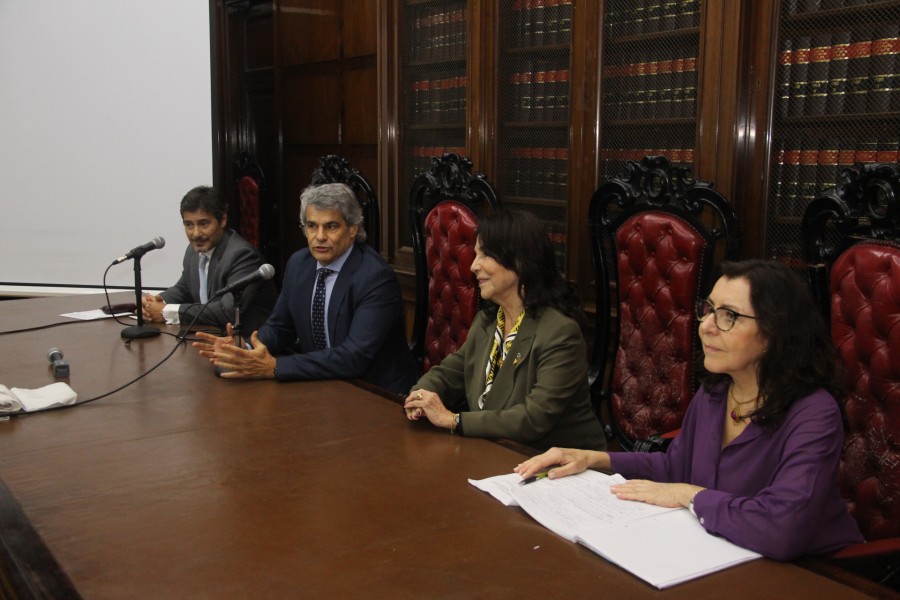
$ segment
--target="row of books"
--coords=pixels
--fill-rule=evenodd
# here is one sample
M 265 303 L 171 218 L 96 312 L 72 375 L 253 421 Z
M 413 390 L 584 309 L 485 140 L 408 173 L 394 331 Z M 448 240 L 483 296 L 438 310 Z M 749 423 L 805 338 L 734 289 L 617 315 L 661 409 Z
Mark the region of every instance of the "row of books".
M 412 82 L 409 87 L 407 102 L 409 110 L 407 124 L 462 124 L 465 120 L 467 101 L 467 76 L 461 76 L 430 79 L 423 79 Z
M 568 44 L 570 39 L 573 8 L 573 0 L 513 0 L 511 7 L 511 17 L 509 21 L 509 34 L 512 38 L 513 45 L 519 47 L 526 47 L 561 44 Z
M 866 141 L 844 140 L 840 143 L 835 140 L 820 140 L 809 138 L 803 140 L 777 140 L 774 146 L 771 174 L 771 183 L 777 216 L 801 217 L 808 203 L 823 192 L 839 183 L 840 171 L 857 163 L 900 163 L 900 139 L 896 138 L 890 141 Z
M 661 140 L 661 147 L 651 148 L 602 148 L 600 154 L 604 179 L 626 176 L 625 165 L 626 161 L 640 162 L 644 156 L 663 156 L 667 158 L 672 166 L 685 168 L 689 170 L 693 169 L 695 151 L 693 147 L 683 147 L 684 141 L 673 141 Z
M 811 36 L 801 36 L 782 40 L 779 51 L 777 73 L 777 90 L 778 112 L 781 117 L 810 115 L 876 113 L 900 111 L 900 23 L 881 24 L 872 32 L 835 31 Z
M 829 10 L 843 8 L 849 8 L 878 2 L 880 0 L 784 0 L 783 9 L 783 14 L 790 15 L 798 14 L 815 13 L 824 10 Z
M 464 7 L 451 10 L 424 14 L 410 20 L 410 38 L 408 46 L 409 60 L 413 61 L 444 60 L 464 57 L 466 49 L 466 16 Z
M 603 68 L 603 97 L 604 111 L 607 119 L 660 118 L 680 118 L 693 116 L 696 112 L 697 80 L 696 57 L 681 57 L 663 60 L 640 62 L 618 65 L 608 65 Z
M 613 36 L 626 36 L 699 27 L 701 0 L 659 0 L 648 2 L 644 0 L 620 0 L 606 3 L 607 8 L 604 15 L 604 24 L 607 34 Z
M 507 161 L 507 172 L 510 176 L 504 188 L 508 195 L 515 197 L 554 199 L 565 199 L 567 191 L 569 151 L 568 147 L 514 147 L 509 150 Z
M 567 119 L 569 106 L 569 69 L 547 69 L 534 71 L 530 70 L 513 73 L 509 76 L 509 121 L 559 121 Z

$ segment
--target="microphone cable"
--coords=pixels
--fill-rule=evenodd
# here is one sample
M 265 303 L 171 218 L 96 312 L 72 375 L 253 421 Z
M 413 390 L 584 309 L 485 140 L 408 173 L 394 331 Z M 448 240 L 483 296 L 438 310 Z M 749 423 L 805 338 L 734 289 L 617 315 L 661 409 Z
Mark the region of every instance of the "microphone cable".
M 161 360 L 141 374 L 124 384 L 112 390 L 84 400 L 78 401 L 74 404 L 55 406 L 36 411 L 28 412 L 14 413 L 4 416 L 15 418 L 36 414 L 81 406 L 112 395 L 126 388 L 147 376 L 172 357 L 179 346 L 186 342 L 186 337 L 197 320 L 206 308 L 207 304 L 203 304 L 201 309 L 192 320 L 186 329 L 176 334 L 164 332 L 176 338 L 176 342 L 173 347 Z M 126 345 L 131 341 L 129 340 Z

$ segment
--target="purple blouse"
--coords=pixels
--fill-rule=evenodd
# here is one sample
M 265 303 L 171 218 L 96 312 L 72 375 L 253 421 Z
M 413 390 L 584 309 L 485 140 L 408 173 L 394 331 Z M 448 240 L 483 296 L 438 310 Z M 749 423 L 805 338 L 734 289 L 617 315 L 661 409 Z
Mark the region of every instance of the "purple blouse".
M 802 555 L 827 553 L 864 540 L 837 487 L 837 472 L 843 440 L 843 427 L 838 405 L 830 394 L 823 389 L 795 402 L 780 425 L 771 430 L 750 422 L 742 433 L 723 449 L 722 444 L 726 407 L 725 387 L 710 393 L 701 386 L 688 408 L 681 431 L 665 453 L 610 452 L 612 470 L 628 478 L 647 479 L 659 482 L 683 482 L 708 488 L 694 497 L 694 510 L 706 531 L 726 538 L 738 545 L 778 560 L 789 560 Z

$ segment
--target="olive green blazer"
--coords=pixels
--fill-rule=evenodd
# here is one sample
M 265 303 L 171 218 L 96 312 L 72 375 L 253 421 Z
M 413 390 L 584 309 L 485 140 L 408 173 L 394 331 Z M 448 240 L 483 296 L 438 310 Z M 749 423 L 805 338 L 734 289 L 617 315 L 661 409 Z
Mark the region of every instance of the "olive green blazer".
M 413 389 L 423 389 L 437 393 L 449 410 L 460 413 L 463 436 L 506 438 L 543 450 L 555 446 L 602 450 L 606 448 L 606 440 L 600 423 L 590 407 L 586 345 L 578 323 L 553 308 L 545 308 L 534 315 L 526 313 L 504 363 L 497 373 L 482 410 L 478 408 L 478 400 L 485 387 L 487 363 L 497 322 L 482 310 L 477 316 L 460 351 L 448 356 L 420 379 Z

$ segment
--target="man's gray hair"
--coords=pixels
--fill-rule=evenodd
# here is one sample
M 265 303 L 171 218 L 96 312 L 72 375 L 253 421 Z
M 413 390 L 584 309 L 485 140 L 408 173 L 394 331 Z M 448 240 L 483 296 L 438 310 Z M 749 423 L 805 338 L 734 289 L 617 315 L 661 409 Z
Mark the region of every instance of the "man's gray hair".
M 364 219 L 362 209 L 354 193 L 350 187 L 342 183 L 328 183 L 315 186 L 310 186 L 304 189 L 300 197 L 300 225 L 305 229 L 307 223 L 306 216 L 307 207 L 311 205 L 320 210 L 335 210 L 341 213 L 348 226 L 359 225 L 356 241 L 365 243 L 367 236 L 364 227 Z

